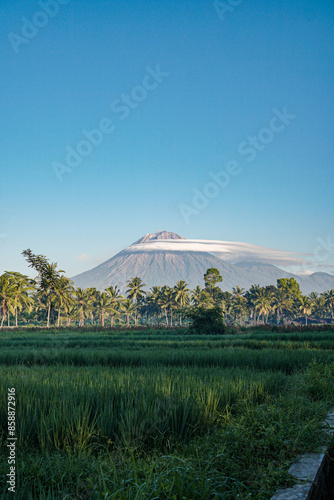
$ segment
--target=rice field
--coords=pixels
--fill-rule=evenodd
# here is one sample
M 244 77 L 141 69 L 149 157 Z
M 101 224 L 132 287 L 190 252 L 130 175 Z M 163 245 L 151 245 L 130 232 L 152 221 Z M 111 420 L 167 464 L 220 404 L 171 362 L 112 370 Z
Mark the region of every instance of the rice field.
M 305 451 L 315 451 L 329 440 L 321 422 L 334 402 L 334 333 L 330 331 L 285 333 L 257 332 L 238 335 L 214 336 L 190 336 L 182 332 L 78 332 L 65 330 L 60 332 L 5 332 L 0 334 L 0 447 L 1 451 L 0 472 L 1 498 L 9 498 L 6 483 L 7 468 L 7 402 L 8 388 L 16 388 L 16 493 L 10 495 L 19 499 L 173 499 L 234 498 L 269 499 L 277 487 L 292 483 L 286 471 L 296 456 Z

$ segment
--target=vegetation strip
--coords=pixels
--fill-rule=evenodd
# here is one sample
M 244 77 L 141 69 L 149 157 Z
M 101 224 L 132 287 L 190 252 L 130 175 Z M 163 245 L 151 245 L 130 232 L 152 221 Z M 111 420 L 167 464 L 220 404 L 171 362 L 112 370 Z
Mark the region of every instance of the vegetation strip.
M 277 286 L 271 285 L 266 286 L 252 285 L 248 291 L 238 286 L 233 287 L 232 292 L 224 291 L 218 285 L 224 280 L 217 268 L 208 268 L 203 277 L 204 289 L 199 286 L 192 290 L 188 288 L 188 283 L 181 279 L 173 286 L 153 286 L 149 291 L 145 290 L 146 285 L 140 277 L 136 276 L 128 280 L 122 295 L 117 283 L 112 283 L 102 291 L 95 288 L 74 288 L 72 281 L 64 275 L 65 271 L 58 269 L 56 263 L 50 263 L 44 255 L 34 255 L 29 248 L 22 252 L 29 265 L 37 274 L 35 280 L 16 272 L 6 272 L 0 276 L 0 330 L 6 325 L 10 329 L 15 318 L 15 327 L 26 325 L 44 325 L 48 327 L 99 325 L 103 328 L 109 323 L 112 329 L 116 326 L 161 325 L 172 328 L 174 324 L 190 326 L 190 333 L 201 334 L 221 334 L 226 332 L 226 325 L 232 326 L 267 324 L 283 325 L 287 323 L 300 324 L 316 323 L 321 324 L 334 323 L 334 289 L 328 290 L 320 294 L 313 292 L 307 296 L 302 294 L 298 283 L 293 277 L 277 279 Z

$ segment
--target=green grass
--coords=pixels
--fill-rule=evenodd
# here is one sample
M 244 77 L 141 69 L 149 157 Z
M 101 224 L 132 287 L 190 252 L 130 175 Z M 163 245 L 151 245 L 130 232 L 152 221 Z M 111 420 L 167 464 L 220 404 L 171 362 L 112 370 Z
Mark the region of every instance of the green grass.
M 3 488 L 0 498 L 9 498 L 5 486 L 7 470 L 7 425 L 6 402 L 8 386 L 16 388 L 17 486 L 16 499 L 188 499 L 234 498 L 268 499 L 280 485 L 289 484 L 288 467 L 298 454 L 308 451 L 315 451 L 328 442 L 328 435 L 324 432 L 322 422 L 334 399 L 334 332 L 273 333 L 264 331 L 239 335 L 199 337 L 165 332 L 73 332 L 65 330 L 55 335 L 51 332 L 17 332 L 0 334 L 0 451 L 0 484 Z

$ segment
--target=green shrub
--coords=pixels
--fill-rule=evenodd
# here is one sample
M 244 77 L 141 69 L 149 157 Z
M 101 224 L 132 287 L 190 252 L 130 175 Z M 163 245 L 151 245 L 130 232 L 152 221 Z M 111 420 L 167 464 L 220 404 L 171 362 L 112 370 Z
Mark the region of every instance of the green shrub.
M 223 320 L 223 312 L 221 308 L 217 306 L 209 309 L 202 307 L 198 307 L 189 311 L 187 314 L 187 318 L 189 318 L 192 322 L 190 328 L 191 333 L 200 334 L 213 335 L 217 335 L 226 333 L 226 327 Z

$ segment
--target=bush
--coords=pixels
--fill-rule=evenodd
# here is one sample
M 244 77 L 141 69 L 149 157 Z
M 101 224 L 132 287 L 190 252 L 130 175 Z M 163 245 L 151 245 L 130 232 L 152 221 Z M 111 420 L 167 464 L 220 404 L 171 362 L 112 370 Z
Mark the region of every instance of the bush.
M 217 306 L 209 309 L 202 307 L 197 307 L 189 311 L 186 316 L 188 318 L 192 321 L 190 328 L 191 333 L 197 334 L 216 335 L 222 334 L 226 333 L 226 327 L 223 320 L 223 312 L 221 308 Z

